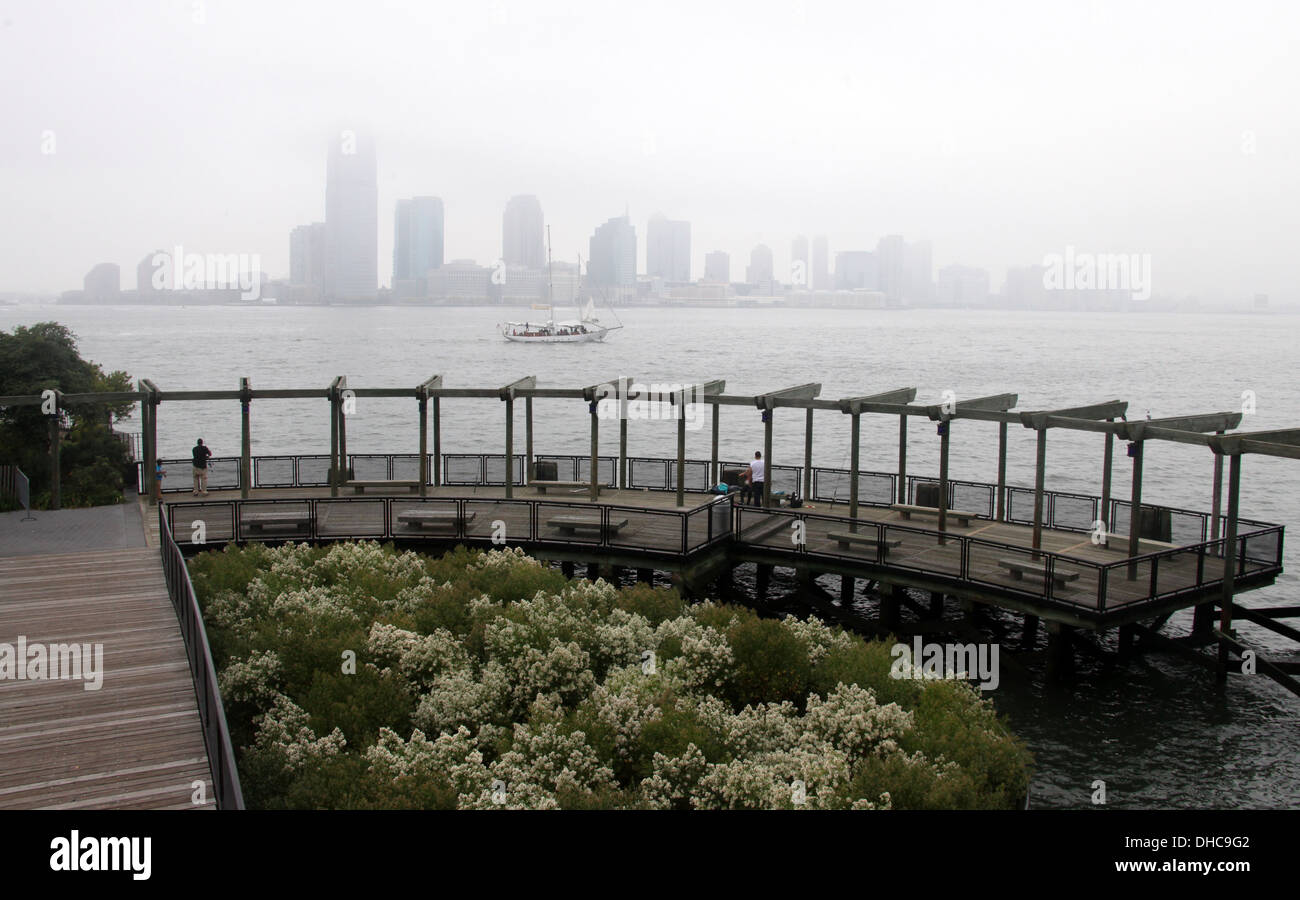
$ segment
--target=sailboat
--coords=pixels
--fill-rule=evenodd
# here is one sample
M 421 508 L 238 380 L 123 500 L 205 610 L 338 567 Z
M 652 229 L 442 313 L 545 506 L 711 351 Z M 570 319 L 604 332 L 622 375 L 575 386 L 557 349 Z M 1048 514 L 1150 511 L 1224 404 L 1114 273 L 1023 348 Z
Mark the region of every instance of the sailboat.
M 589 297 L 585 306 L 581 310 L 577 319 L 556 321 L 554 314 L 554 307 L 552 303 L 533 305 L 533 309 L 546 310 L 548 314 L 544 322 L 507 322 L 500 326 L 501 333 L 508 341 L 532 343 L 577 343 L 600 342 L 611 332 L 623 327 L 621 323 L 614 325 L 603 325 L 595 314 L 594 300 Z M 551 274 L 549 225 L 548 229 L 548 302 L 553 292 Z M 577 270 L 581 272 L 581 257 Z

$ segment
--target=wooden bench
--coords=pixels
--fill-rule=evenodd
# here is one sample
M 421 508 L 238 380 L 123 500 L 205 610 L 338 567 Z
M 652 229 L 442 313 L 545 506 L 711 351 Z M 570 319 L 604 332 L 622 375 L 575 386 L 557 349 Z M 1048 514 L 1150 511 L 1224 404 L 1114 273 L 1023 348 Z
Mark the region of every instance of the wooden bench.
M 1178 544 L 1165 542 L 1144 538 L 1139 538 L 1138 546 L 1139 554 L 1144 554 L 1179 548 Z M 1130 539 L 1129 535 L 1108 533 L 1105 539 L 1106 546 L 1110 549 L 1119 549 L 1127 553 Z
M 580 530 L 585 531 L 594 530 L 598 532 L 602 532 L 602 523 L 599 516 L 588 516 L 575 515 L 571 516 L 556 516 L 547 520 L 547 525 L 565 534 L 575 534 Z M 617 534 L 620 529 L 627 526 L 628 519 L 611 519 L 608 523 L 608 533 Z
M 529 482 L 529 486 L 535 488 L 539 494 L 545 494 L 548 488 L 566 489 L 576 492 L 584 490 L 590 490 L 591 482 L 552 480 L 534 480 Z M 605 485 L 597 484 L 597 494 Z
M 868 532 L 832 532 L 827 535 L 829 539 L 834 540 L 843 549 L 847 549 L 852 545 L 859 545 L 876 549 L 881 549 L 887 555 L 890 549 L 901 546 L 902 541 L 898 539 L 889 539 L 881 540 L 876 537 L 874 531 Z
M 392 489 L 407 488 L 411 493 L 415 493 L 418 489 L 419 484 L 418 480 L 411 481 L 403 480 L 353 480 L 344 483 L 353 488 L 355 494 L 361 494 L 368 488 Z
M 1000 559 L 998 565 L 1010 571 L 1012 576 L 1016 580 L 1022 580 L 1026 572 L 1045 578 L 1047 571 L 1046 566 L 1041 564 L 1022 560 Z M 1056 586 L 1063 588 L 1070 582 L 1077 580 L 1080 576 L 1079 572 L 1056 568 L 1053 573 L 1053 581 Z
M 249 512 L 242 513 L 240 520 L 243 526 L 251 531 L 288 527 L 295 529 L 305 529 L 310 526 L 311 516 L 309 510 L 283 511 Z
M 894 504 L 890 507 L 899 513 L 901 518 L 910 519 L 912 515 L 928 515 L 937 517 L 940 510 L 936 507 L 921 506 L 905 504 Z M 971 512 L 952 509 L 947 509 L 945 517 L 957 520 L 961 526 L 968 526 L 971 519 L 976 518 L 978 514 Z
M 429 528 L 445 528 L 450 527 L 453 531 L 464 525 L 468 525 L 476 516 L 476 512 L 470 511 L 462 514 L 454 510 L 437 510 L 409 509 L 399 512 L 396 516 L 396 520 L 412 528 L 422 529 Z

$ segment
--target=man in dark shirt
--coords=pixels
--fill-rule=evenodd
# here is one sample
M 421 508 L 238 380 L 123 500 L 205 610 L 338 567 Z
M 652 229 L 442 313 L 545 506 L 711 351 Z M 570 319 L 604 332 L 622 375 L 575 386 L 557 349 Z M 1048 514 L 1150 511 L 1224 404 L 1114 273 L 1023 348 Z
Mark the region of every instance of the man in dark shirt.
M 207 495 L 207 463 L 212 454 L 209 448 L 205 446 L 202 439 L 198 439 L 196 446 L 192 449 L 194 486 L 193 495 Z

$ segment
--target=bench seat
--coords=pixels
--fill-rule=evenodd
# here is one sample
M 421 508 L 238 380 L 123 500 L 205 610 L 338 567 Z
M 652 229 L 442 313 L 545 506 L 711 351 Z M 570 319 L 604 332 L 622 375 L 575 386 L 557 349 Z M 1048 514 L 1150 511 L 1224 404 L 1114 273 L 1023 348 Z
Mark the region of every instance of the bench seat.
M 574 516 L 556 516 L 547 520 L 547 525 L 566 534 L 574 534 L 578 531 L 602 531 L 602 523 L 600 517 L 572 515 Z M 628 520 L 611 518 L 608 524 L 608 532 L 615 534 L 628 524 Z
M 1001 559 L 997 561 L 999 566 L 1009 570 L 1013 578 L 1021 581 L 1026 573 L 1045 577 L 1047 572 L 1046 565 L 1022 560 L 1008 559 Z M 1065 587 L 1067 583 L 1075 581 L 1080 577 L 1080 572 L 1056 568 L 1053 573 L 1053 583 L 1059 587 Z
M 937 517 L 940 510 L 936 507 L 921 506 L 906 504 L 893 504 L 891 508 L 899 513 L 901 518 L 910 519 L 912 515 L 928 515 Z M 977 517 L 976 513 L 961 510 L 949 509 L 945 511 L 947 517 L 956 520 L 963 526 L 969 525 L 970 520 Z
M 356 494 L 363 493 L 365 489 L 370 488 L 389 489 L 406 488 L 413 493 L 417 491 L 419 484 L 418 480 L 353 480 L 344 483 L 345 485 L 353 488 Z
M 396 520 L 412 528 L 420 528 L 449 527 L 454 529 L 462 525 L 473 521 L 477 514 L 474 510 L 462 514 L 454 510 L 423 510 L 412 509 L 399 512 L 396 516 Z
M 534 480 L 529 482 L 529 486 L 534 488 L 540 494 L 545 494 L 548 488 L 554 488 L 558 490 L 568 489 L 573 491 L 590 490 L 591 482 L 554 480 Z M 603 489 L 605 485 L 597 484 L 597 492 Z
M 310 511 L 269 511 L 267 512 L 245 512 L 240 517 L 241 525 L 250 530 L 261 530 L 280 527 L 305 528 L 309 527 L 311 519 Z
M 886 539 L 882 540 L 876 537 L 874 530 L 869 532 L 830 532 L 826 537 L 837 542 L 840 547 L 846 549 L 851 545 L 861 545 L 867 547 L 883 549 L 884 553 L 888 553 L 890 549 L 900 547 L 903 541 L 897 539 Z

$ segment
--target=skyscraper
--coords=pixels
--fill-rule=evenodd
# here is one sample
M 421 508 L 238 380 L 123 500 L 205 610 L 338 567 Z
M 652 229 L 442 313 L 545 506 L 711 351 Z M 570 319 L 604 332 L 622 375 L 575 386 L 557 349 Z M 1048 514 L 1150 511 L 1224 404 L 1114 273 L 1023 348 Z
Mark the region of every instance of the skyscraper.
M 405 283 L 404 295 L 424 296 L 428 271 L 443 265 L 444 239 L 444 210 L 441 198 L 426 196 L 400 200 L 396 203 L 394 234 L 393 289 L 398 292 L 399 283 Z
M 378 282 L 377 243 L 378 219 L 377 166 L 373 140 L 345 130 L 331 145 L 327 163 L 325 293 L 328 298 L 339 300 L 375 300 Z
M 812 277 L 811 286 L 816 290 L 826 290 L 831 288 L 828 242 L 826 235 L 818 235 L 813 238 L 812 253 Z
M 879 279 L 877 253 L 869 251 L 841 251 L 836 254 L 835 273 L 835 288 L 842 290 L 865 290 L 874 291 L 879 289 Z
M 625 216 L 611 219 L 597 227 L 590 241 L 588 272 L 589 280 L 592 285 L 626 287 L 636 285 L 636 234 L 629 217 Z
M 326 242 L 325 237 L 326 227 L 324 223 L 312 223 L 294 228 L 290 235 L 290 283 L 294 285 L 313 285 L 319 287 L 323 286 L 326 254 Z
M 932 247 L 929 240 L 908 243 L 905 248 L 904 299 L 911 304 L 922 306 L 929 305 L 933 300 L 934 289 L 932 255 Z
M 537 197 L 533 195 L 516 195 L 507 202 L 503 218 L 503 259 L 506 265 L 540 269 L 546 265 L 543 213 Z
M 790 284 L 797 289 L 809 289 L 811 280 L 811 272 L 809 268 L 809 247 L 807 238 L 801 235 L 792 240 L 791 251 L 791 263 Z
M 657 213 L 649 219 L 646 236 L 647 259 L 646 274 L 653 277 L 659 277 L 668 282 L 690 282 L 690 222 L 669 220 L 661 213 Z
M 904 293 L 905 253 L 904 239 L 898 235 L 890 235 L 880 239 L 877 248 L 877 257 L 879 289 L 891 304 L 898 304 L 902 302 Z
M 750 262 L 746 275 L 746 282 L 753 285 L 768 285 L 770 290 L 770 285 L 773 280 L 773 257 L 771 249 L 765 245 L 759 244 L 752 250 Z
M 120 267 L 114 263 L 100 263 L 93 267 L 86 275 L 83 280 L 83 290 L 85 299 L 90 300 L 115 301 L 120 297 Z
M 705 255 L 705 269 L 704 278 L 708 281 L 726 284 L 730 282 L 729 254 L 722 251 L 711 251 Z

